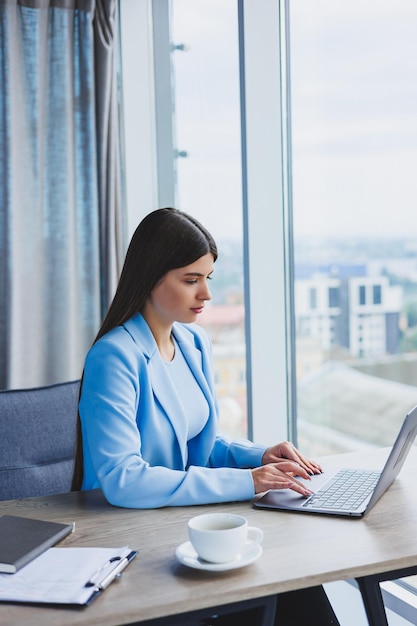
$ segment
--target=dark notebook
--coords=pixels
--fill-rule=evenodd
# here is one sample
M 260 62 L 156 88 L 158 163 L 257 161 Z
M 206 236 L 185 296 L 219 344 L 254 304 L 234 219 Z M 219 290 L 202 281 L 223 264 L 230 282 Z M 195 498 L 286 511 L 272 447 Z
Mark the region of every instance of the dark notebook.
M 74 524 L 68 524 L 45 521 L 9 515 L 4 515 L 0 517 L 0 572 L 5 573 L 14 573 L 25 565 L 72 532 L 74 528 Z

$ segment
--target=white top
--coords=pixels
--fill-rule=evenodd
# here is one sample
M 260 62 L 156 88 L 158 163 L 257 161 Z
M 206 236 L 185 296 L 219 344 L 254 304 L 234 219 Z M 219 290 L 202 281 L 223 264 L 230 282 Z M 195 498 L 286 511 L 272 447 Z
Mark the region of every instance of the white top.
M 188 365 L 176 340 L 174 340 L 175 352 L 173 360 L 169 362 L 164 362 L 167 368 L 167 372 L 170 377 L 177 392 L 178 398 L 182 405 L 188 420 L 188 440 L 192 439 L 201 432 L 207 422 L 209 415 L 209 407 L 206 399 L 197 381 Z

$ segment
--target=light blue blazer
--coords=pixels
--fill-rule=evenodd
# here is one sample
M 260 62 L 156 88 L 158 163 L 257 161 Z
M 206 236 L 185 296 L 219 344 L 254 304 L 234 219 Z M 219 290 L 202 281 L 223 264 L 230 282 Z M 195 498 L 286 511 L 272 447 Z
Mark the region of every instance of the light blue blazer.
M 83 489 L 101 488 L 108 501 L 114 505 L 135 508 L 151 508 L 167 506 L 189 505 L 251 499 L 254 495 L 253 479 L 249 468 L 260 466 L 265 446 L 257 446 L 246 440 L 230 442 L 218 431 L 218 410 L 214 386 L 211 344 L 205 331 L 197 325 L 174 324 L 173 332 L 188 364 L 200 386 L 209 405 L 209 417 L 203 431 L 187 442 L 187 421 L 183 408 L 167 372 L 152 334 L 142 315 L 138 314 L 124 324 L 107 333 L 90 349 L 85 362 L 84 377 L 79 407 L 83 437 L 84 469 Z

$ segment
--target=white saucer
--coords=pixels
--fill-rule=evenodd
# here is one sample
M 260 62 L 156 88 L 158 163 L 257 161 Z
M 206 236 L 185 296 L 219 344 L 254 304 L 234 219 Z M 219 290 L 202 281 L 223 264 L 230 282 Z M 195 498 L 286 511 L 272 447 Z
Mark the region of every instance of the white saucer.
M 197 554 L 189 541 L 180 545 L 176 550 L 176 557 L 181 563 L 192 568 L 207 571 L 228 571 L 246 566 L 258 559 L 262 553 L 262 549 L 261 545 L 250 542 L 246 543 L 242 552 L 236 559 L 225 563 L 212 563 L 202 560 Z

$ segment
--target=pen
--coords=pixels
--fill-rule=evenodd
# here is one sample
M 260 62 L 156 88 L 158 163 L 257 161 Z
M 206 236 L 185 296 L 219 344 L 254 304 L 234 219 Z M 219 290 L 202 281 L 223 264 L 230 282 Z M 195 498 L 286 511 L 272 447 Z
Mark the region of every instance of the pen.
M 129 554 L 122 558 L 115 557 L 108 562 L 102 569 L 104 569 L 111 563 L 118 561 L 117 565 L 100 581 L 96 583 L 97 574 L 92 577 L 85 585 L 85 587 L 95 587 L 99 591 L 106 589 L 109 585 L 115 578 L 119 577 L 121 573 L 134 557 L 136 556 L 137 552 L 133 550 Z
M 85 585 L 85 587 L 91 587 L 96 585 L 103 571 L 113 564 L 114 562 L 119 561 L 123 558 L 119 556 L 116 556 L 111 558 L 98 569 L 95 574 L 92 575 Z

